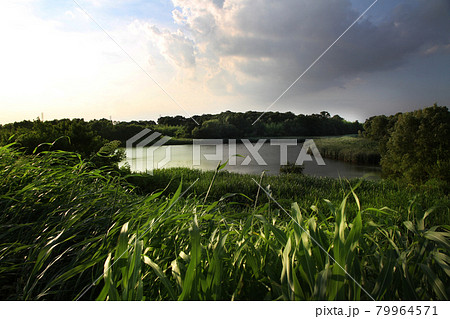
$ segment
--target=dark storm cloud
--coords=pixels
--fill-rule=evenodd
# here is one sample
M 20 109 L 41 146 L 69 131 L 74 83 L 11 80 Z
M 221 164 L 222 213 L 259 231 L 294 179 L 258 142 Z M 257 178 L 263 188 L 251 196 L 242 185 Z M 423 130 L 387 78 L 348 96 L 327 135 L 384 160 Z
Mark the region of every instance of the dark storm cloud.
M 195 54 L 195 61 L 201 62 L 202 67 L 209 67 L 216 76 L 209 79 L 212 88 L 217 87 L 232 86 L 236 93 L 246 93 L 253 90 L 273 94 L 291 83 L 359 16 L 360 12 L 356 12 L 349 0 L 310 1 L 304 0 L 287 0 L 281 1 L 259 0 L 245 1 L 175 0 L 174 20 L 180 25 L 185 37 L 191 39 Z M 376 10 L 386 16 L 375 19 L 364 18 L 351 29 L 319 62 L 302 80 L 301 90 L 315 91 L 335 86 L 345 87 L 346 83 L 363 74 L 396 69 L 405 64 L 410 57 L 430 55 L 450 49 L 450 0 L 411 0 L 400 3 L 393 11 Z M 382 9 L 382 0 L 377 5 Z
M 251 67 L 254 62 L 251 58 L 268 56 L 279 61 L 280 72 L 283 70 L 283 60 L 290 66 L 281 75 L 291 78 L 303 70 L 358 17 L 358 13 L 353 11 L 348 1 L 334 1 L 330 2 L 316 1 L 312 4 L 308 0 L 308 5 L 303 1 L 287 1 L 271 2 L 266 5 L 259 1 L 258 10 L 254 9 L 255 5 L 249 6 L 240 12 L 237 17 L 239 28 L 252 36 L 228 39 L 231 44 L 223 53 L 249 57 L 248 66 L 240 65 L 252 75 L 261 76 L 262 69 Z M 402 65 L 410 55 L 423 53 L 436 46 L 444 46 L 450 44 L 450 1 L 442 0 L 433 1 L 410 1 L 397 7 L 395 11 L 380 24 L 376 26 L 367 19 L 356 25 L 334 46 L 309 75 L 312 80 L 331 80 L 355 74 L 393 69 Z M 277 65 L 271 68 L 265 68 L 268 75 L 277 74 Z

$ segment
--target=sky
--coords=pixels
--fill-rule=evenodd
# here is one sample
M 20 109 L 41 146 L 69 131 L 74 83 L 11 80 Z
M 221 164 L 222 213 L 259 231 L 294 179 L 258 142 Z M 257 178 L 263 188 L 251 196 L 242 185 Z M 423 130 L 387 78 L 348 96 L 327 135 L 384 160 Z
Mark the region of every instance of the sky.
M 435 104 L 450 106 L 450 0 L 380 0 L 309 69 L 312 64 L 375 0 L 44 0 L 1 0 L 0 8 L 0 124 L 35 119 L 43 114 L 45 120 L 67 118 L 130 120 L 156 120 L 159 116 L 216 113 L 228 110 L 241 112 L 269 110 L 307 114 L 318 113 L 325 110 L 351 120 L 365 121 L 369 116 L 410 111 Z M 279 96 L 307 69 L 306 73 L 278 100 Z

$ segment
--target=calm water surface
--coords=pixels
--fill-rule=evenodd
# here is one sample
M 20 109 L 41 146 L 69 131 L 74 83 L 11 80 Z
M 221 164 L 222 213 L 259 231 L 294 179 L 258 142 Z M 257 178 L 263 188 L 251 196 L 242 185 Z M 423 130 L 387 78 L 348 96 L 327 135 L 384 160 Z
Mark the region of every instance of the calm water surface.
M 157 147 L 135 148 L 126 148 L 126 158 L 121 164 L 129 163 L 132 172 L 141 172 L 150 171 L 157 168 L 161 168 L 184 167 L 205 170 L 215 170 L 220 158 L 222 163 L 229 159 L 229 146 L 225 144 L 217 146 L 202 145 L 196 153 L 192 144 L 187 145 L 174 145 Z M 279 174 L 280 166 L 280 147 L 266 143 L 257 151 L 266 164 L 259 164 L 248 149 L 242 144 L 236 144 L 236 153 L 241 156 L 233 156 L 237 165 L 228 165 L 224 168 L 229 171 L 244 174 L 259 174 L 266 169 L 266 174 L 275 175 Z M 324 158 L 325 165 L 318 165 L 315 159 L 311 157 L 312 161 L 304 161 L 304 174 L 319 177 L 346 178 L 356 178 L 381 179 L 381 171 L 380 167 L 358 165 Z M 292 163 L 296 161 L 300 153 L 302 145 L 287 147 L 287 160 Z M 217 150 L 219 154 L 217 159 L 209 160 L 206 157 L 215 155 Z M 200 159 L 200 163 L 198 166 L 194 158 L 194 152 Z M 251 160 L 244 160 L 249 156 Z M 235 154 L 232 150 L 231 154 Z

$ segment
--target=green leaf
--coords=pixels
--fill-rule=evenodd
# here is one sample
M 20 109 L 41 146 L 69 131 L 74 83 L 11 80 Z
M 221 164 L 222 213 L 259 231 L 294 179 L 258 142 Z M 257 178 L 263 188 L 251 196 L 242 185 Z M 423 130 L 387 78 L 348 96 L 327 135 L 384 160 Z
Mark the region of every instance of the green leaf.
M 170 282 L 164 273 L 158 265 L 150 259 L 147 255 L 143 255 L 143 259 L 145 264 L 146 264 L 152 268 L 154 272 L 161 281 L 168 292 L 171 299 L 173 300 L 177 300 L 176 294 L 175 293 L 172 287 Z
M 220 161 L 218 166 L 217 168 L 217 171 L 221 171 L 224 167 L 225 168 L 228 163 L 228 159 L 225 163 L 221 164 L 220 165 Z
M 191 243 L 190 261 L 186 272 L 183 284 L 183 289 L 181 294 L 177 300 L 199 300 L 198 290 L 197 292 L 199 282 L 200 272 L 201 270 L 199 266 L 201 258 L 200 231 L 199 233 L 197 218 L 198 217 L 194 216 L 194 220 L 190 229 Z
M 448 238 L 450 235 L 449 233 L 440 232 L 432 231 L 429 230 L 424 233 L 424 237 L 435 242 L 439 244 L 448 251 L 450 251 L 450 242 Z
M 450 257 L 447 255 L 443 253 L 437 252 L 439 251 L 435 251 L 432 253 L 434 259 L 444 271 L 446 274 L 446 275 L 450 277 Z
M 268 223 L 266 219 L 261 215 L 255 215 L 256 218 L 263 222 L 264 226 L 266 226 L 271 230 L 275 237 L 275 238 L 280 244 L 283 248 L 286 245 L 287 241 L 287 237 L 285 233 L 281 230 L 276 227 L 270 223 Z
M 403 223 L 407 229 L 414 233 L 416 233 L 416 230 L 414 224 L 410 221 L 407 221 L 403 222 Z
M 422 264 L 419 264 L 420 267 L 424 272 L 428 278 L 428 281 L 431 285 L 438 298 L 441 300 L 448 300 L 444 285 L 442 282 L 430 268 L 426 265 L 421 263 Z

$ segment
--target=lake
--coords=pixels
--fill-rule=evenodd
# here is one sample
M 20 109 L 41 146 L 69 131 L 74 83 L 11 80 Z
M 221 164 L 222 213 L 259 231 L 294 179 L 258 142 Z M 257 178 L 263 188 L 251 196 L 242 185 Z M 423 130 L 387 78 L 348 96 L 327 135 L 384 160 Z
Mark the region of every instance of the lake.
M 200 145 L 195 146 L 191 144 L 179 145 L 126 148 L 126 158 L 121 164 L 129 163 L 132 172 L 144 172 L 159 168 L 185 167 L 203 170 L 215 170 L 219 162 L 229 161 L 224 170 L 244 174 L 260 174 L 264 169 L 268 175 L 279 175 L 283 152 L 287 161 L 294 164 L 301 154 L 302 144 L 285 146 L 284 153 L 281 146 L 267 143 L 258 145 L 258 149 L 239 143 L 238 144 Z M 381 168 L 377 166 L 358 165 L 330 159 L 323 159 L 325 165 L 319 165 L 314 156 L 305 155 L 310 158 L 305 158 L 303 153 L 304 165 L 303 174 L 320 177 L 345 178 L 354 178 L 381 179 Z M 240 154 L 237 156 L 230 156 L 230 154 Z

